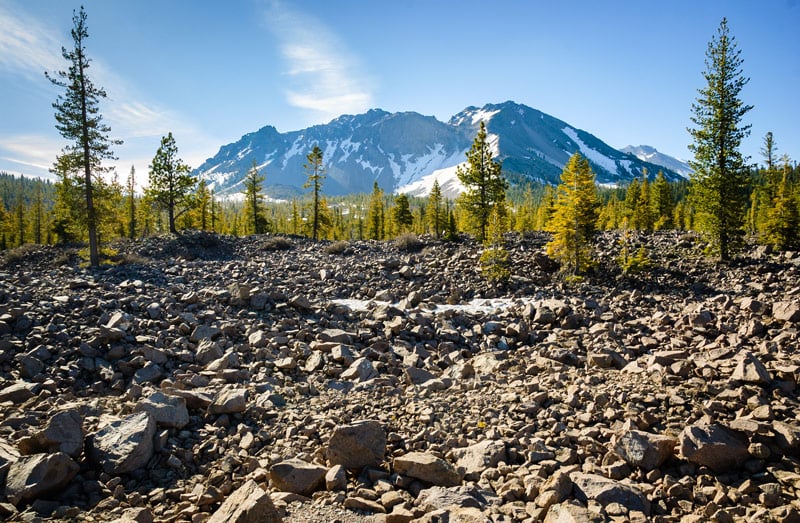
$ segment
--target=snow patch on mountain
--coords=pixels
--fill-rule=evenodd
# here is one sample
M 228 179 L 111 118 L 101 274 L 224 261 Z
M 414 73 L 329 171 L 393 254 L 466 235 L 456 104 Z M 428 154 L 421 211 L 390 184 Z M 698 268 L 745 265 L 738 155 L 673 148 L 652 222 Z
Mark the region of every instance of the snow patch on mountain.
M 690 176 L 693 171 L 690 165 L 684 161 L 660 152 L 652 146 L 643 145 L 633 146 L 629 145 L 619 150 L 625 153 L 631 154 L 639 159 L 671 170 L 686 178 Z
M 577 144 L 582 155 L 592 162 L 596 164 L 612 174 L 619 174 L 615 160 L 612 159 L 593 149 L 582 141 L 575 130 L 569 127 L 562 128 L 562 130 L 567 136 Z
M 411 196 L 424 197 L 429 195 L 433 186 L 434 182 L 438 181 L 443 197 L 449 199 L 454 199 L 466 189 L 457 176 L 457 169 L 460 167 L 465 168 L 467 165 L 467 161 L 459 164 L 436 170 L 429 174 L 422 177 L 416 181 L 398 188 L 396 194 L 407 194 Z

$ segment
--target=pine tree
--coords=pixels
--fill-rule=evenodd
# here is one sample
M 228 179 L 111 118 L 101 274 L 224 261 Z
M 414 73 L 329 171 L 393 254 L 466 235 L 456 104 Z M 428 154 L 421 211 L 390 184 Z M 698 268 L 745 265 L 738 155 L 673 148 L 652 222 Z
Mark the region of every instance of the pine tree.
M 321 194 L 322 181 L 324 180 L 323 153 L 319 146 L 315 145 L 312 150 L 307 156 L 307 162 L 304 166 L 309 177 L 303 187 L 312 189 L 312 205 L 311 209 L 312 217 L 311 227 L 312 235 L 312 239 L 317 240 L 322 224 L 322 220 L 325 210 L 322 205 Z
M 456 173 L 458 178 L 467 190 L 459 196 L 458 203 L 466 212 L 478 241 L 483 242 L 486 237 L 489 218 L 495 205 L 504 204 L 506 196 L 507 181 L 503 178 L 501 164 L 493 160 L 493 155 L 487 142 L 486 124 L 482 121 L 477 135 L 467 156 L 468 164 L 466 168 L 458 167 Z
M 381 240 L 385 238 L 385 216 L 384 195 L 383 190 L 379 187 L 377 182 L 374 182 L 373 189 L 369 202 L 367 216 L 367 229 L 366 234 L 368 239 Z
M 675 204 L 671 188 L 664 174 L 660 169 L 653 185 L 652 194 L 652 208 L 655 221 L 654 228 L 658 230 L 671 228 L 673 224 L 673 215 Z
M 196 224 L 200 230 L 204 231 L 208 230 L 210 223 L 211 192 L 208 189 L 208 185 L 205 179 L 201 178 L 198 182 L 194 198 L 194 211 L 197 219 Z
M 410 205 L 408 197 L 406 194 L 400 194 L 395 197 L 395 204 L 391 211 L 393 222 L 396 230 L 396 234 L 400 234 L 408 231 L 411 227 L 413 223 L 413 215 L 410 209 Z
M 84 211 L 81 203 L 85 197 L 80 178 L 70 175 L 67 169 L 69 161 L 66 157 L 60 156 L 53 169 L 59 180 L 55 184 L 55 199 L 52 214 L 52 230 L 56 237 L 58 242 L 64 244 L 77 242 L 82 236 L 87 223 L 82 218 Z
M 490 216 L 487 231 L 487 238 L 485 242 L 485 248 L 480 258 L 481 271 L 485 278 L 491 283 L 504 285 L 510 279 L 510 259 L 509 254 L 505 247 L 504 234 L 508 229 L 508 216 L 503 204 L 499 204 L 494 206 Z
M 595 232 L 598 215 L 598 202 L 595 181 L 595 174 L 592 170 L 587 159 L 576 152 L 569 160 L 561 174 L 561 182 L 558 187 L 554 212 L 547 229 L 554 234 L 553 240 L 547 244 L 547 254 L 559 261 L 567 271 L 575 275 L 579 274 L 593 263 L 592 254 L 592 243 Z
M 544 189 L 542 199 L 536 212 L 535 230 L 545 230 L 550 220 L 555 208 L 556 192 L 551 185 L 547 185 Z
M 646 169 L 644 169 L 643 176 L 639 196 L 634 209 L 633 220 L 636 229 L 648 231 L 653 229 L 654 220 L 653 215 L 651 199 L 651 190 Z
M 98 217 L 95 207 L 95 197 L 94 184 L 97 176 L 106 170 L 101 164 L 103 160 L 116 159 L 111 149 L 111 145 L 120 145 L 121 141 L 108 139 L 110 128 L 103 123 L 99 108 L 99 102 L 106 97 L 106 92 L 91 81 L 87 73 L 91 62 L 86 55 L 85 41 L 88 37 L 87 16 L 82 6 L 78 13 L 73 13 L 73 28 L 71 32 L 74 48 L 70 51 L 62 46 L 62 57 L 70 63 L 68 71 L 58 71 L 55 77 L 45 73 L 48 79 L 54 84 L 67 90 L 64 95 L 59 95 L 53 106 L 56 110 L 56 128 L 63 137 L 74 142 L 62 149 L 62 154 L 57 158 L 54 171 L 72 175 L 82 172 L 82 189 L 85 205 L 83 210 L 88 231 L 90 258 L 90 265 L 99 266 L 99 252 L 97 235 Z
M 190 173 L 190 167 L 182 162 L 178 156 L 178 149 L 173 135 L 170 131 L 167 136 L 162 137 L 161 143 L 150 165 L 148 195 L 157 206 L 167 211 L 168 217 L 169 233 L 177 234 L 175 223 L 176 218 L 191 209 L 191 191 L 195 184 L 195 180 Z
M 434 180 L 428 199 L 427 217 L 430 228 L 437 239 L 440 239 L 443 231 L 445 227 L 446 217 L 444 204 L 440 186 L 438 180 Z
M 127 194 L 126 199 L 126 206 L 128 222 L 127 225 L 127 234 L 130 239 L 135 239 L 137 227 L 136 218 L 137 213 L 136 211 L 135 188 L 135 167 L 131 165 L 131 169 L 127 180 L 126 187 Z
M 248 171 L 244 180 L 245 210 L 245 218 L 248 228 L 255 234 L 263 234 L 267 232 L 268 228 L 268 224 L 264 209 L 264 198 L 262 185 L 265 180 L 265 176 L 261 175 L 257 167 L 256 161 L 254 159 L 252 165 Z
M 750 79 L 742 76 L 740 52 L 737 48 L 735 38 L 729 34 L 727 20 L 723 18 L 716 35 L 708 45 L 705 62 L 707 70 L 703 74 L 708 86 L 698 90 L 700 96 L 692 106 L 692 122 L 698 127 L 688 129 L 694 140 L 690 147 L 694 154 L 694 160 L 689 162 L 694 170 L 691 180 L 690 193 L 696 212 L 696 224 L 711 237 L 713 250 L 718 253 L 721 260 L 726 261 L 743 244 L 744 226 L 748 193 L 748 173 L 745 160 L 739 150 L 742 139 L 749 135 L 750 126 L 741 124 L 742 118 L 753 106 L 744 105 L 738 96 Z
M 767 220 L 765 226 L 766 240 L 780 250 L 792 250 L 800 248 L 800 202 L 797 191 L 793 189 L 789 181 L 789 162 L 787 157 L 785 161 L 781 180 L 771 207 L 767 213 Z

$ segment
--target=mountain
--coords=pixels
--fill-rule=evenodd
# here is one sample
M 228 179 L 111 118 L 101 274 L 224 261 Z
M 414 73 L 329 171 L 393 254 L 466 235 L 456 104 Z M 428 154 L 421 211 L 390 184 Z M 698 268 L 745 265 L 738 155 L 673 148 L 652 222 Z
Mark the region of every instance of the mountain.
M 281 133 L 271 126 L 266 126 L 234 143 L 226 145 L 194 171 L 195 176 L 204 176 L 219 195 L 234 195 L 241 192 L 243 178 L 255 159 L 257 167 L 266 175 L 265 192 L 274 197 L 298 194 L 307 177 L 303 166 L 310 151 L 316 144 L 322 149 L 327 178 L 324 183 L 324 193 L 331 194 L 370 192 L 375 182 L 386 191 L 425 194 L 436 178 L 439 182 L 445 195 L 454 196 L 462 189 L 454 174 L 458 165 L 463 163 L 481 122 L 486 122 L 488 138 L 496 158 L 503 162 L 503 171 L 512 183 L 530 180 L 546 183 L 558 183 L 563 166 L 574 152 L 579 151 L 588 158 L 596 172 L 598 183 L 612 185 L 623 184 L 640 175 L 643 168 L 655 173 L 660 167 L 609 146 L 593 135 L 537 110 L 510 102 L 467 108 L 446 122 L 414 112 L 390 113 L 376 108 L 360 115 L 344 115 L 328 123 L 293 132 Z M 663 168 L 669 179 L 678 179 L 681 173 Z
M 622 152 L 631 154 L 642 160 L 673 171 L 684 177 L 688 177 L 693 171 L 688 163 L 668 155 L 661 153 L 651 146 L 645 145 L 633 146 L 629 145 L 621 149 Z

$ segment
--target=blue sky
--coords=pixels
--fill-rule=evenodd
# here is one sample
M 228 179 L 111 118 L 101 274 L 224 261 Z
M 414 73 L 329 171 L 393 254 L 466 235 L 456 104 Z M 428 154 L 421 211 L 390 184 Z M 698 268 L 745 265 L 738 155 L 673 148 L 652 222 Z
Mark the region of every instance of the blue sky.
M 760 151 L 765 133 L 772 130 L 779 152 L 800 161 L 800 0 L 730 1 L 591 1 L 551 2 L 535 0 L 380 0 L 84 0 L 89 30 L 87 53 L 93 60 L 89 75 L 110 94 L 100 108 L 115 137 L 126 141 L 115 149 L 117 170 L 123 180 L 133 164 L 142 183 L 162 135 L 173 131 L 182 158 L 194 168 L 221 147 L 267 124 L 286 132 L 377 107 L 390 111 L 415 111 L 444 120 L 468 106 L 512 100 L 539 109 L 593 134 L 614 147 L 645 144 L 682 159 L 688 159 L 690 107 L 702 86 L 706 46 L 725 15 L 744 59 L 744 74 L 752 79 L 741 94 L 745 103 L 756 106 L 745 118 L 753 130 L 741 149 L 754 162 L 762 162 Z M 67 68 L 59 49 L 71 45 L 72 11 L 81 5 L 63 0 L 0 0 L 0 170 L 29 175 L 44 175 L 65 142 L 55 130 L 52 105 L 60 91 L 46 80 L 42 72 Z

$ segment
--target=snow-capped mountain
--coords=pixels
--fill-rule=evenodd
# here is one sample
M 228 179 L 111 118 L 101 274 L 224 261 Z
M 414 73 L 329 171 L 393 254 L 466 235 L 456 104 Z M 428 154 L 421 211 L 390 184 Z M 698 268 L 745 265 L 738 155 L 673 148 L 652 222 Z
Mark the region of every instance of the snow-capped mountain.
M 688 177 L 693 171 L 688 163 L 657 151 L 654 147 L 646 145 L 632 146 L 630 145 L 620 149 L 623 152 L 631 154 L 642 160 L 673 171 L 684 177 Z
M 281 134 L 272 125 L 245 135 L 237 142 L 223 146 L 215 156 L 205 161 L 193 174 L 207 179 L 219 195 L 241 193 L 243 178 L 254 162 L 265 177 L 265 192 L 274 197 L 299 192 L 307 177 L 303 166 L 310 151 L 316 144 L 322 149 L 327 178 L 324 184 L 324 193 L 331 194 L 370 192 L 375 181 L 384 191 L 426 194 L 436 178 L 446 195 L 454 196 L 462 189 L 455 176 L 457 165 L 463 164 L 481 121 L 486 122 L 488 139 L 496 158 L 503 162 L 503 172 L 512 183 L 527 179 L 557 184 L 563 166 L 574 152 L 579 151 L 589 159 L 597 175 L 598 184 L 623 184 L 640 175 L 643 168 L 655 173 L 659 167 L 609 146 L 594 136 L 540 111 L 512 102 L 489 104 L 481 108 L 469 107 L 445 122 L 413 112 L 390 113 L 376 108 L 360 115 L 344 115 L 326 124 Z M 679 173 L 665 168 L 665 174 L 672 179 L 679 178 Z

